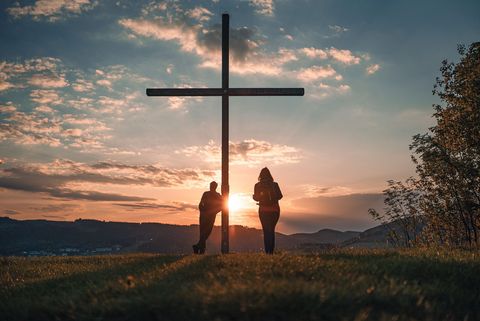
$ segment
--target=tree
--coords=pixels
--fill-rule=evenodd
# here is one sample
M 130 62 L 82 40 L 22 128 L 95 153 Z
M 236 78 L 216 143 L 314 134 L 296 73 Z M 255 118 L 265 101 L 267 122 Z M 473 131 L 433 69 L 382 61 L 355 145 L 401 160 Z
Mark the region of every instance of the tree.
M 464 46 L 459 46 L 458 51 L 461 56 L 459 64 L 450 63 L 446 60 L 442 62 L 441 72 L 442 76 L 436 80 L 433 93 L 439 97 L 443 104 L 434 104 L 436 125 L 429 129 L 429 133 L 414 136 L 410 148 L 414 154 L 412 158 L 416 165 L 416 169 L 424 195 L 420 202 L 420 206 L 426 217 L 427 226 L 426 230 L 430 237 L 431 241 L 457 246 L 465 245 L 478 247 L 480 240 L 479 230 L 480 226 L 480 68 L 480 43 L 476 42 L 470 45 L 468 49 Z
M 410 146 L 413 153 L 412 160 L 416 164 L 417 180 L 409 179 L 405 183 L 389 181 L 389 187 L 385 191 L 385 216 L 381 216 L 374 210 L 369 211 L 375 218 L 386 223 L 394 221 L 404 222 L 405 218 L 420 218 L 423 222 L 422 239 L 429 244 L 444 244 L 452 246 L 480 247 L 480 42 L 476 42 L 467 47 L 459 46 L 460 61 L 456 64 L 444 60 L 440 69 L 441 77 L 437 77 L 433 92 L 442 102 L 433 106 L 436 123 L 427 133 L 415 135 Z M 405 246 L 411 245 L 411 237 L 408 233 L 407 225 L 403 227 Z M 413 240 L 418 241 L 416 234 Z
M 417 186 L 417 180 L 410 178 L 404 182 L 391 180 L 388 181 L 388 188 L 383 191 L 385 197 L 384 201 L 385 205 L 383 216 L 374 209 L 369 209 L 370 215 L 376 220 L 381 222 L 388 230 L 388 236 L 391 244 L 395 246 L 410 247 L 419 243 L 419 233 L 423 224 L 422 218 L 419 214 L 419 205 L 420 192 Z

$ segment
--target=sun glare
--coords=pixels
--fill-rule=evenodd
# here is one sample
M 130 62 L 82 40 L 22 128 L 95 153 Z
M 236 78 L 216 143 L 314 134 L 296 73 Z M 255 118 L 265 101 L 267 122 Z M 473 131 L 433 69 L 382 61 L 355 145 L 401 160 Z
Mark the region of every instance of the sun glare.
M 237 194 L 232 194 L 230 195 L 229 196 L 229 210 L 233 212 L 237 211 L 243 207 L 242 201 L 241 197 Z

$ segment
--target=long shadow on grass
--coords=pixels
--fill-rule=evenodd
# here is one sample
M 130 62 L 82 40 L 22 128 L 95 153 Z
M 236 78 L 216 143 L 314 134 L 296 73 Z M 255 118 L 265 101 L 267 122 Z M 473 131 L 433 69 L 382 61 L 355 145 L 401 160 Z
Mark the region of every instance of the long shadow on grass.
M 480 283 L 480 263 L 476 262 L 465 262 L 441 259 L 435 257 L 402 255 L 398 253 L 376 254 L 343 254 L 325 254 L 321 257 L 336 260 L 349 261 L 352 268 L 359 272 L 380 277 L 384 276 L 407 281 L 415 282 L 419 284 L 446 283 L 465 290 L 472 288 L 477 289 Z
M 472 281 L 466 292 L 471 296 L 473 287 L 478 286 L 478 277 L 466 262 L 440 262 L 434 259 L 396 255 L 353 255 L 334 253 L 321 255 L 325 260 L 348 262 L 342 266 L 333 264 L 324 272 L 332 274 L 332 281 L 339 282 L 343 276 L 352 275 L 378 281 L 377 288 L 388 289 L 388 279 L 411 282 L 425 282 L 425 294 L 432 304 L 440 302 L 443 309 L 436 310 L 435 305 L 430 309 L 416 306 L 417 292 L 385 293 L 368 293 L 349 284 L 348 277 L 339 287 L 326 287 L 321 282 L 330 282 L 328 275 L 320 282 L 316 281 L 306 282 L 307 278 L 277 279 L 261 274 L 268 280 L 256 279 L 254 273 L 244 281 L 248 286 L 225 284 L 226 292 L 214 293 L 208 299 L 200 297 L 200 287 L 209 286 L 205 281 L 205 273 L 215 273 L 225 268 L 222 256 L 149 257 L 121 267 L 67 277 L 61 280 L 52 280 L 31 285 L 11 292 L 0 299 L 10 303 L 4 306 L 9 309 L 0 313 L 7 320 L 154 320 L 335 320 L 343 319 L 352 320 L 365 314 L 374 320 L 396 316 L 401 320 L 419 319 L 433 320 L 459 319 L 468 312 L 474 320 L 476 313 L 471 311 L 473 300 L 461 303 L 452 314 L 448 314 L 453 304 L 442 300 L 453 296 L 453 302 L 458 302 L 460 294 L 456 292 L 469 282 L 461 279 L 463 275 Z M 259 264 L 267 264 L 271 257 L 260 257 L 255 265 L 246 268 L 256 269 Z M 238 264 L 244 263 L 245 257 L 237 256 Z M 333 269 L 342 270 L 335 275 Z M 424 269 L 434 271 L 425 274 Z M 439 295 L 445 290 L 445 297 Z
M 438 285 L 431 287 L 425 286 L 425 301 L 418 301 L 419 293 L 414 290 L 404 290 L 394 287 L 395 293 L 388 293 L 388 278 L 396 279 L 400 285 L 403 281 L 416 282 L 423 274 L 414 272 L 433 265 L 437 278 L 447 278 L 449 271 L 466 268 L 462 262 L 445 262 L 443 269 L 436 266 L 438 262 L 434 259 L 393 255 L 334 255 L 331 259 L 349 261 L 345 273 L 351 268 L 352 275 L 362 276 L 383 283 L 384 292 L 366 293 L 367 287 L 359 289 L 356 285 L 350 285 L 348 277 L 340 288 L 322 285 L 323 282 L 329 282 L 328 276 L 318 284 L 302 282 L 302 278 L 278 279 L 264 275 L 265 279 L 258 279 L 255 286 L 250 278 L 244 281 L 251 287 L 244 287 L 240 284 L 224 284 L 225 291 L 216 287 L 220 294 L 199 291 L 199 287 L 205 288 L 205 273 L 213 273 L 224 267 L 221 256 L 207 256 L 177 267 L 173 272 L 164 277 L 137 287 L 128 295 L 116 297 L 114 304 L 107 308 L 101 308 L 96 314 L 107 320 L 331 320 L 362 318 L 362 315 L 368 315 L 369 319 L 434 320 L 462 319 L 466 314 L 475 317 L 475 295 L 472 291 L 475 286 L 471 284 L 467 292 L 473 298 L 463 298 L 459 291 L 463 287 L 449 284 L 453 280 L 460 280 L 461 272 L 457 271 L 453 278 L 440 280 Z M 261 258 L 257 264 L 268 264 L 270 258 L 266 261 Z M 457 306 L 453 304 L 462 299 L 465 301 Z M 238 256 L 239 264 L 245 258 Z M 201 297 L 202 293 L 209 298 Z M 399 265 L 407 265 L 402 269 Z
M 47 320 L 58 319 L 65 320 L 82 318 L 82 316 L 89 315 L 88 319 L 97 318 L 91 313 L 100 302 L 99 299 L 106 301 L 111 300 L 122 293 L 134 288 L 138 282 L 142 282 L 142 276 L 147 275 L 153 271 L 157 271 L 158 277 L 163 277 L 171 271 L 171 266 L 184 259 L 180 256 L 166 256 L 160 255 L 141 258 L 125 264 L 120 261 L 119 265 L 114 267 L 79 273 L 60 278 L 46 280 L 28 284 L 24 286 L 0 291 L 0 315 L 7 320 Z M 110 259 L 115 260 L 115 256 Z M 52 269 L 56 268 L 53 264 Z
M 346 261 L 353 271 L 376 281 L 373 285 L 386 284 L 392 280 L 398 284 L 417 289 L 416 294 L 416 302 L 425 302 L 432 313 L 444 311 L 443 319 L 463 319 L 466 314 L 475 319 L 479 316 L 480 296 L 480 263 L 474 262 L 456 261 L 452 259 L 447 259 L 424 255 L 411 255 L 394 252 L 387 252 L 376 254 L 335 253 L 321 255 L 328 260 Z M 418 316 L 423 304 L 419 303 L 416 310 L 412 310 L 412 315 Z M 397 299 L 401 296 L 397 294 Z
M 103 320 L 202 320 L 202 307 L 197 304 L 195 287 L 197 282 L 201 281 L 204 277 L 204 273 L 218 269 L 219 255 L 212 256 L 191 256 L 183 258 L 186 261 L 178 261 L 173 270 L 162 278 L 155 278 L 139 285 L 123 297 L 116 298 L 117 302 L 122 304 L 114 304 L 110 307 L 99 312 Z

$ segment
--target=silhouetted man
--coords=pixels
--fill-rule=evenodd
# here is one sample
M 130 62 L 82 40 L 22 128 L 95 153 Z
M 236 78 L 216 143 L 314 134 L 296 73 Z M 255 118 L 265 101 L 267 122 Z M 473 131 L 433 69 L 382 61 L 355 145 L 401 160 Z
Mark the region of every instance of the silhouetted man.
M 210 184 L 210 190 L 203 193 L 201 200 L 199 204 L 200 216 L 199 220 L 200 236 L 199 240 L 197 244 L 193 245 L 193 250 L 195 254 L 204 254 L 206 247 L 206 241 L 210 235 L 213 228 L 216 216 L 217 213 L 222 210 L 222 205 L 223 203 L 222 196 L 218 193 L 216 191 L 218 185 L 214 180 Z

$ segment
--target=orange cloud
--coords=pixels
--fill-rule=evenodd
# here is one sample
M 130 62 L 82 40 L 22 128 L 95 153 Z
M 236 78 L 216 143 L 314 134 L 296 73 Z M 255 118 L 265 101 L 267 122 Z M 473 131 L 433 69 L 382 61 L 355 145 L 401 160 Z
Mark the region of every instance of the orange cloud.
M 0 123 L 0 140 L 10 140 L 18 144 L 25 145 L 39 144 L 48 145 L 53 147 L 66 146 L 81 148 L 104 148 L 102 141 L 109 137 L 99 133 L 110 129 L 102 122 L 87 118 L 83 115 L 76 115 L 66 114 L 62 116 L 58 115 L 52 115 L 55 111 L 47 105 L 39 105 L 33 112 L 29 113 L 17 111 L 16 107 L 10 103 L 6 105 L 0 105 L 0 111 L 7 115 L 4 119 L 5 122 Z M 61 100 L 55 92 L 50 90 L 37 90 L 32 93 L 32 100 L 41 103 L 60 104 Z
M 312 59 L 316 58 L 323 59 L 327 59 L 328 57 L 328 56 L 327 52 L 321 49 L 316 48 L 312 47 L 307 47 L 309 48 L 303 48 L 299 50 L 299 52 L 304 54 L 308 57 Z
M 47 20 L 51 22 L 56 21 L 63 17 L 74 14 L 74 15 L 79 14 L 84 11 L 87 11 L 93 8 L 97 3 L 96 1 L 84 0 L 36 0 L 33 5 L 30 5 L 21 7 L 18 2 L 14 7 L 7 8 L 7 12 L 15 18 L 19 18 L 25 16 L 31 16 L 35 20 L 39 20 L 42 18 L 47 18 Z
M 323 99 L 331 96 L 335 94 L 344 94 L 348 93 L 351 89 L 349 85 L 341 84 L 337 86 L 329 85 L 321 82 L 317 85 L 313 86 L 310 90 L 311 92 L 309 96 L 312 98 L 317 99 Z
M 353 55 L 353 53 L 349 50 L 343 50 L 332 47 L 328 50 L 328 53 L 331 57 L 339 62 L 346 64 L 346 65 L 359 64 L 361 60 L 361 58 Z
M 275 10 L 274 1 L 272 0 L 250 0 L 250 5 L 254 7 L 255 8 L 255 12 L 261 15 L 269 16 L 273 16 L 274 14 L 274 8 Z
M 46 75 L 42 74 L 35 74 L 29 79 L 28 83 L 31 85 L 39 87 L 48 88 L 54 88 L 65 87 L 69 85 L 68 81 L 65 79 L 65 75 L 51 74 Z
M 252 139 L 248 139 L 240 142 L 230 142 L 229 148 L 230 150 L 230 160 L 231 164 L 254 166 L 261 164 L 279 164 L 298 163 L 302 158 L 301 151 L 295 147 L 284 145 L 274 144 L 264 141 Z M 221 147 L 211 140 L 207 145 L 201 146 L 190 146 L 175 152 L 178 154 L 183 154 L 189 157 L 199 157 L 207 162 L 218 163 L 220 159 Z
M 201 22 L 210 20 L 210 19 L 213 14 L 212 12 L 207 9 L 203 7 L 198 7 L 198 6 L 193 9 L 187 11 L 186 13 L 188 16 Z
M 72 89 L 78 92 L 88 92 L 93 90 L 94 88 L 93 83 L 89 81 L 82 79 L 77 79 L 72 85 Z
M 27 73 L 34 73 L 28 81 L 28 84 L 35 86 L 48 88 L 49 87 L 64 87 L 69 85 L 63 74 L 59 74 L 58 72 L 60 61 L 59 59 L 48 57 L 39 58 L 26 60 L 22 63 L 13 63 L 5 61 L 0 61 L 0 91 L 7 90 L 13 88 L 19 88 L 24 87 L 24 84 L 18 82 L 19 77 Z
M 49 163 L 32 163 L 27 165 L 18 163 L 5 163 L 0 170 L 0 187 L 13 190 L 47 194 L 56 198 L 88 200 L 93 201 L 127 201 L 142 202 L 150 199 L 145 197 L 125 195 L 110 192 L 106 193 L 98 190 L 110 184 L 109 191 L 115 186 L 146 186 L 167 188 L 172 187 L 180 187 L 205 186 L 217 173 L 213 171 L 187 168 L 181 169 L 167 168 L 154 165 L 131 165 L 107 161 L 89 164 L 67 160 L 57 160 Z
M 333 78 L 337 80 L 341 80 L 342 76 L 336 72 L 336 70 L 329 65 L 325 66 L 314 66 L 307 68 L 302 69 L 298 72 L 297 77 L 300 81 L 307 82 L 312 82 L 320 79 L 329 78 Z

